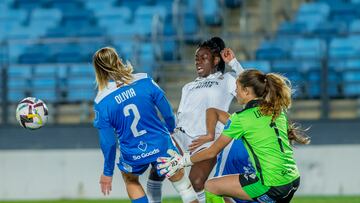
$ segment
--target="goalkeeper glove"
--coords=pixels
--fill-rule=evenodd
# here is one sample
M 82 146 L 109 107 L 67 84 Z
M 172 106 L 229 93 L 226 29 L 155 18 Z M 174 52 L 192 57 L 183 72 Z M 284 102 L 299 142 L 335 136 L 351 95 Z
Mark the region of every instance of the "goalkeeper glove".
M 157 169 L 160 170 L 160 174 L 163 175 L 165 174 L 167 178 L 169 178 L 173 176 L 179 170 L 185 167 L 193 165 L 192 161 L 191 163 L 190 154 L 188 153 L 184 153 L 184 155 L 182 156 L 175 151 L 171 149 L 170 149 L 166 152 L 171 156 L 169 157 L 160 157 L 157 159 L 158 165 L 157 164 Z

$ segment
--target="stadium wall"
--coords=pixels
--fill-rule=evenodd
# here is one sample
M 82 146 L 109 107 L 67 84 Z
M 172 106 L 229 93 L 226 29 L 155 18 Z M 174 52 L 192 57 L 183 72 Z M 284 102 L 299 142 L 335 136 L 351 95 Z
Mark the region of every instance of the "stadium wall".
M 8 127 L 0 126 L 0 200 L 37 199 L 71 199 L 75 198 L 92 199 L 104 198 L 101 193 L 98 182 L 103 162 L 101 151 L 98 147 L 97 135 L 95 130 L 89 126 L 47 126 L 43 129 L 36 131 L 29 131 L 13 126 Z M 314 144 L 307 146 L 299 146 L 295 148 L 295 155 L 302 175 L 300 191 L 296 195 L 360 195 L 360 175 L 358 175 L 360 164 L 357 160 L 360 153 L 359 129 L 358 121 L 350 122 L 339 121 L 334 123 L 330 122 L 314 122 L 309 133 L 313 136 Z M 127 194 L 118 169 L 116 170 L 113 183 L 113 190 L 109 198 L 126 198 Z M 175 191 L 167 180 L 162 190 L 165 196 L 177 196 Z M 145 184 L 146 176 L 142 176 L 141 181 Z

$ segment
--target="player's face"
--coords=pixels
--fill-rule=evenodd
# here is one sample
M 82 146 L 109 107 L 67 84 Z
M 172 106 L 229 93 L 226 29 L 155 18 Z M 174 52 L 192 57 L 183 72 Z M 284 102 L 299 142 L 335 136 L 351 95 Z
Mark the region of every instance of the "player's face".
M 199 77 L 206 77 L 212 73 L 216 72 L 215 71 L 214 62 L 214 58 L 211 53 L 209 49 L 205 48 L 200 48 L 196 50 L 195 57 L 195 65 L 197 73 Z
M 239 82 L 236 82 L 236 97 L 239 104 L 245 104 L 249 102 L 250 101 L 255 98 L 252 93 L 251 88 L 247 87 L 243 87 Z

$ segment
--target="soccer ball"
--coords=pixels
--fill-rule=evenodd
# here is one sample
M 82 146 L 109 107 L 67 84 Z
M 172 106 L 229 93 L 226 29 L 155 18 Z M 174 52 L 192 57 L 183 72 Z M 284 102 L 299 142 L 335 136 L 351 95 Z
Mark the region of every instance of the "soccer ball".
M 28 97 L 24 99 L 18 104 L 18 105 L 16 109 L 16 118 L 20 125 L 25 128 L 33 130 L 38 129 L 45 125 L 48 119 L 48 110 L 46 105 L 42 100 L 32 97 Z

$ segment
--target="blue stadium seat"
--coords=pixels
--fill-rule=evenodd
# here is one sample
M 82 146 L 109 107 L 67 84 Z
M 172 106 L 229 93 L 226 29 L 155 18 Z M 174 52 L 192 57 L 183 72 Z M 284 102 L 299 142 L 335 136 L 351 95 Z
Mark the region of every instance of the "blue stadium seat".
M 198 20 L 195 14 L 191 12 L 185 12 L 183 15 L 183 19 L 182 28 L 185 40 L 185 42 L 190 43 L 197 43 L 199 40 L 197 36 L 199 29 L 200 28 Z
M 221 25 L 222 23 L 222 19 L 221 8 L 218 0 L 208 0 L 203 2 L 203 7 L 202 5 L 203 11 L 203 16 L 204 20 L 207 25 L 216 26 Z
M 316 26 L 325 21 L 328 17 L 330 13 L 330 7 L 325 3 L 318 2 L 315 2 L 311 3 L 306 3 L 301 5 L 296 15 L 295 22 L 302 23 L 306 24 L 306 29 L 311 32 Z
M 273 60 L 284 59 L 288 57 L 288 53 L 285 49 L 284 51 L 284 47 L 277 43 L 279 42 L 276 41 L 263 41 L 260 46 L 256 51 L 255 55 L 257 60 Z
M 109 10 L 113 8 L 115 3 L 116 3 L 116 0 L 86 0 L 84 1 L 85 7 L 91 10 L 96 13 L 99 12 L 103 12 L 105 10 Z
M 306 59 L 310 60 L 317 59 L 321 59 L 325 57 L 326 53 L 326 44 L 323 40 L 314 38 L 310 39 L 306 38 L 298 38 L 294 43 L 294 45 L 291 52 L 292 58 L 297 59 Z
M 62 19 L 62 14 L 60 10 L 58 9 L 52 8 L 54 9 L 38 9 L 40 8 L 33 10 L 30 14 L 29 25 L 32 29 L 30 30 L 34 30 L 43 29 L 44 31 L 47 29 L 51 27 L 54 27 L 59 24 Z
M 114 37 L 120 38 L 121 41 L 123 37 L 127 38 L 131 38 L 135 36 L 137 32 L 137 27 L 136 27 L 132 24 L 127 23 L 125 22 L 119 21 L 117 24 L 117 26 L 113 26 L 113 27 L 107 29 L 107 32 L 109 36 Z
M 47 2 L 44 0 L 15 0 L 15 2 L 14 3 L 16 8 L 18 8 L 28 10 L 34 10 L 34 9 L 43 7 L 43 5 Z
M 359 19 L 352 21 L 349 27 L 349 31 L 351 35 L 352 34 L 360 35 L 360 19 Z
M 350 3 L 341 1 L 331 1 L 330 6 L 331 4 L 331 10 L 330 19 L 333 21 L 350 22 L 353 20 L 358 18 L 359 17 L 358 12 L 359 9 L 357 7 Z
M 332 58 L 346 58 L 357 57 L 360 52 L 359 51 L 358 47 L 358 43 L 360 43 L 360 37 L 352 36 L 353 37 L 341 38 L 335 38 L 330 42 L 329 53 L 329 57 Z
M 165 18 L 163 30 L 163 38 L 160 38 L 160 48 L 161 53 L 157 55 L 161 55 L 163 60 L 175 60 L 179 59 L 180 55 L 179 54 L 179 42 L 175 39 L 177 35 L 176 29 L 175 28 L 173 24 L 173 19 L 170 15 Z
M 271 71 L 271 66 L 269 62 L 270 61 L 257 60 L 253 60 L 255 61 L 241 61 L 241 65 L 246 69 L 257 69 L 265 73 L 267 73 Z
M 82 50 L 80 48 L 78 44 L 70 43 L 71 44 L 55 43 L 49 45 L 50 49 L 51 49 L 52 61 L 62 63 L 72 63 L 81 62 L 85 60 L 85 59 L 82 54 Z
M 75 11 L 80 9 L 78 8 L 82 8 L 82 5 L 80 1 L 72 0 L 53 0 L 49 1 L 51 7 L 53 8 L 57 8 L 65 12 L 68 11 Z
M 49 61 L 50 57 L 49 53 L 49 49 L 47 46 L 40 44 L 36 44 L 38 45 L 34 45 L 27 48 L 26 49 L 24 53 L 20 55 L 19 59 L 19 63 L 28 64 L 32 64 L 45 63 Z
M 31 66 L 26 65 L 24 66 L 20 66 L 10 65 L 7 71 L 7 75 L 8 79 L 7 83 L 8 91 L 7 97 L 10 102 L 18 102 L 25 97 L 29 95 L 30 87 L 30 80 L 32 76 L 32 71 Z
M 114 8 L 110 8 L 103 10 L 96 10 L 95 13 L 95 17 L 97 17 L 98 25 L 111 29 L 112 28 L 120 23 L 122 23 L 120 25 L 124 23 L 129 23 L 131 20 L 132 15 L 130 9 L 126 7 L 112 7 Z
M 145 72 L 149 74 L 149 75 L 153 75 L 155 67 L 156 62 L 154 50 L 154 46 L 150 43 L 141 43 L 139 50 L 139 58 L 138 63 L 139 61 L 139 67 L 135 67 L 135 70 L 138 72 Z
M 345 60 L 342 70 L 343 76 L 343 82 L 344 86 L 343 88 L 344 94 L 347 98 L 348 97 L 360 96 L 360 59 L 348 59 L 350 60 Z
M 303 23 L 298 22 L 294 22 L 284 21 L 279 26 L 277 32 L 278 35 L 301 35 L 306 33 L 307 32 L 306 25 Z
M 154 26 L 157 18 L 160 21 L 164 20 L 167 14 L 165 7 L 161 6 L 140 6 L 136 11 L 134 17 L 134 22 L 133 26 L 137 27 L 136 32 L 139 35 L 143 37 L 150 37 L 151 33 L 156 32 L 159 28 Z
M 337 36 L 346 34 L 347 32 L 347 27 L 346 23 L 342 22 L 338 22 L 326 21 L 328 22 L 324 22 L 318 25 L 317 26 L 312 32 L 316 37 L 326 40 L 326 42 L 329 42 L 332 38 Z
M 58 71 L 58 67 L 54 66 L 41 66 L 37 65 L 39 66 L 35 66 L 33 71 L 33 75 L 31 79 L 31 86 L 32 94 L 33 96 L 41 99 L 47 102 L 56 102 L 57 100 L 57 95 Z
M 89 64 L 81 64 L 77 65 L 73 65 L 69 67 L 69 71 L 67 77 L 67 101 L 73 102 L 82 101 L 90 101 L 94 99 L 96 91 L 95 90 L 95 79 L 94 81 L 95 76 L 94 71 L 91 65 Z

